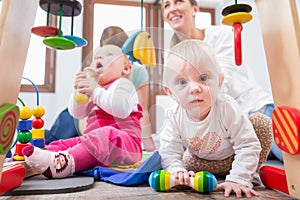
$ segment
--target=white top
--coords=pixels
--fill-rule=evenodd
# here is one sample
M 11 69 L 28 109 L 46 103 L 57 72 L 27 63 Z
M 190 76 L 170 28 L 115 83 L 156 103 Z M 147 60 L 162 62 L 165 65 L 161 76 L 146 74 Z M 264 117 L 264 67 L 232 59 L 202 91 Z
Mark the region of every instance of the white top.
M 130 79 L 134 85 L 137 90 L 140 86 L 141 86 L 145 84 L 149 81 L 149 77 L 147 69 L 146 70 L 145 66 L 139 64 L 135 62 L 136 63 L 132 63 L 132 69 L 130 77 Z
M 210 160 L 222 160 L 236 154 L 232 165 L 232 169 L 225 180 L 235 182 L 252 187 L 251 181 L 258 166 L 259 156 L 261 149 L 260 143 L 255 133 L 251 123 L 246 115 L 242 113 L 240 107 L 232 97 L 223 94 L 219 96 L 205 120 L 201 121 L 193 121 L 187 116 L 186 111 L 177 105 L 168 109 L 166 113 L 166 120 L 160 135 L 160 151 L 162 167 L 170 172 L 185 171 L 182 159 L 183 154 L 186 148 L 191 153 L 203 159 Z
M 235 66 L 234 43 L 234 34 L 230 26 L 212 26 L 206 28 L 205 31 L 204 41 L 211 45 L 215 51 L 218 61 L 224 74 L 223 91 L 233 97 L 238 103 L 241 107 L 244 112 L 248 114 L 251 112 L 258 111 L 267 104 L 273 104 L 273 97 L 262 88 L 256 81 L 253 76 L 252 72 L 246 64 L 243 61 L 241 66 Z
M 138 97 L 135 88 L 131 81 L 125 78 L 120 78 L 112 83 L 110 87 L 107 89 L 101 87 L 97 87 L 93 92 L 87 103 L 83 104 L 78 104 L 74 99 L 74 95 L 72 95 L 69 101 L 68 108 L 70 113 L 74 118 L 81 119 L 89 115 L 93 110 L 98 108 L 94 106 L 97 105 L 110 114 L 117 117 L 121 118 L 125 118 L 129 116 L 133 110 L 137 111 Z

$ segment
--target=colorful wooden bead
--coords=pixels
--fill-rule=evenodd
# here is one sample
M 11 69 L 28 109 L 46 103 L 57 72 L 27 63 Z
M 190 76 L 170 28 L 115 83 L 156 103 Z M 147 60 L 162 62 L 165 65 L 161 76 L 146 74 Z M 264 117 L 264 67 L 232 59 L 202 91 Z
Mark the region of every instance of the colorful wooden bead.
M 44 125 L 44 120 L 39 117 L 37 117 L 33 119 L 32 122 L 32 127 L 35 129 L 41 129 Z
M 35 106 L 32 110 L 32 114 L 36 117 L 38 118 L 39 116 L 39 118 L 44 116 L 45 112 L 45 110 L 43 106 L 37 105 L 39 106 Z
M 31 138 L 32 140 L 32 135 L 30 131 L 20 131 L 22 132 L 18 132 L 17 137 L 17 139 L 19 142 L 24 144 L 30 142 Z
M 31 130 L 32 128 L 32 120 L 20 120 L 18 124 L 17 129 L 18 131 L 22 131 Z
M 27 120 L 27 119 L 31 118 L 32 114 L 32 110 L 27 106 L 25 106 L 20 109 L 20 114 L 19 118 L 23 120 Z

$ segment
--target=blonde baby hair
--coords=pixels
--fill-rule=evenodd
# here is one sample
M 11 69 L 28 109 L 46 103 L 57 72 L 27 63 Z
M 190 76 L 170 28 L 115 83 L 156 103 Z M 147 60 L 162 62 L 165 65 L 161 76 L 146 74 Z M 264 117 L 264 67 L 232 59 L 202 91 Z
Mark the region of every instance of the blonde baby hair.
M 193 39 L 189 39 L 183 41 L 172 47 L 169 53 L 168 52 L 167 60 L 170 55 L 174 55 L 179 57 L 194 66 L 197 66 L 205 64 L 210 65 L 216 69 L 218 74 L 221 75 L 223 74 L 220 66 L 218 62 L 213 48 L 208 44 L 207 43 L 200 40 Z M 165 81 L 167 77 L 167 76 L 164 72 L 163 75 L 163 82 L 165 85 Z M 167 66 L 170 67 L 171 69 L 171 66 Z

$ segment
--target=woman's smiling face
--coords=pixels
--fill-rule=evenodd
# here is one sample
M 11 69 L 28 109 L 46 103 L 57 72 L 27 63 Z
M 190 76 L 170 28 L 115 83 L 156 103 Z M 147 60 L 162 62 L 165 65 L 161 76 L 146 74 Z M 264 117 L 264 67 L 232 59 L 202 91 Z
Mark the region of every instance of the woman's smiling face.
M 192 5 L 190 1 L 188 0 L 163 0 L 163 6 L 162 4 L 163 10 L 163 17 L 166 22 L 170 25 L 173 30 L 180 32 L 184 32 L 185 29 L 187 25 L 194 25 L 195 23 L 195 14 L 198 10 L 198 6 L 196 5 Z

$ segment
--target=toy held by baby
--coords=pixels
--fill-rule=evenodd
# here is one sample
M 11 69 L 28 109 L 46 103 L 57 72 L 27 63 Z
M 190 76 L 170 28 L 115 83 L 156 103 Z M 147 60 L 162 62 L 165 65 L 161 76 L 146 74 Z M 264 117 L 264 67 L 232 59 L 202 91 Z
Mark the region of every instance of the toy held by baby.
M 97 75 L 97 74 L 94 68 L 90 67 L 87 67 L 83 70 L 84 72 L 87 76 L 89 79 L 91 83 L 95 83 L 96 85 L 97 81 L 96 79 Z M 81 104 L 85 104 L 88 101 L 89 97 L 85 94 L 78 92 L 74 95 L 74 99 L 77 103 Z
M 169 172 L 165 170 L 156 170 L 150 174 L 148 181 L 149 181 L 149 184 L 154 190 L 159 191 L 167 191 L 171 189 L 171 188 L 175 186 L 180 185 L 178 179 L 177 179 Z M 216 178 L 212 173 L 205 171 L 200 171 L 202 172 L 197 172 L 194 177 L 190 177 L 190 181 L 189 186 L 195 190 L 200 193 L 209 193 L 213 191 L 216 187 L 217 186 L 217 182 Z

